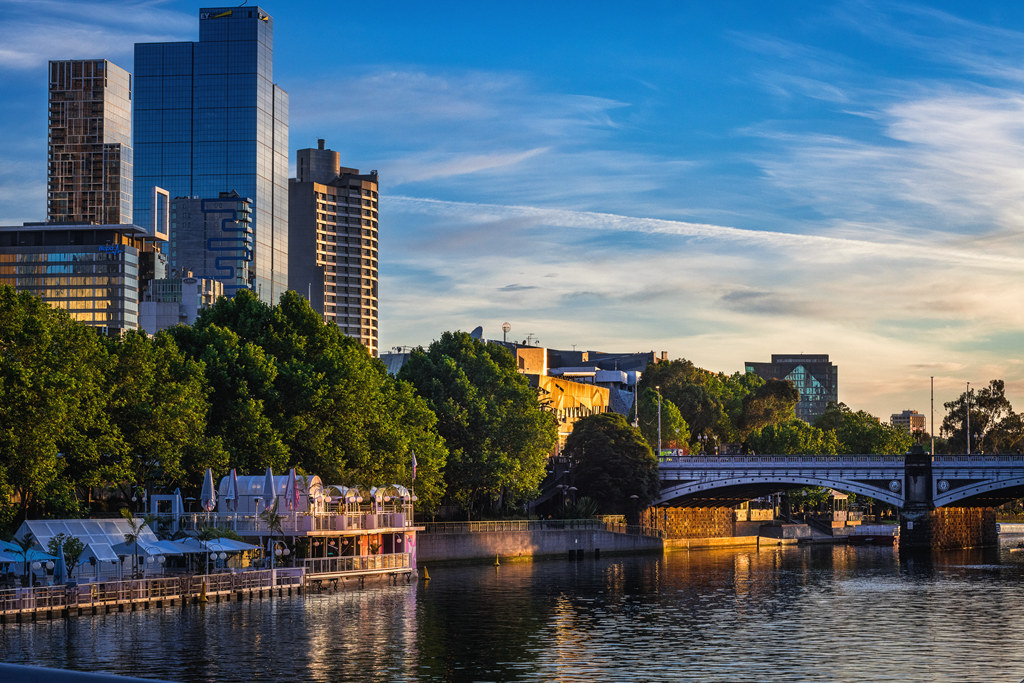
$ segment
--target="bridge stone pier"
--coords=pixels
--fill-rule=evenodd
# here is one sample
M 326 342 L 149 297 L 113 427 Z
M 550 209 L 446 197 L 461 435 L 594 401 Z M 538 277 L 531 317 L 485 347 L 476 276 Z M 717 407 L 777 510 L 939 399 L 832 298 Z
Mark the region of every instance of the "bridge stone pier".
M 876 499 L 896 506 L 901 512 L 901 550 L 950 549 L 994 544 L 997 540 L 994 507 L 1024 495 L 1024 455 L 953 455 L 933 456 L 918 448 L 903 456 L 864 455 L 830 455 L 682 456 L 664 459 L 659 467 L 663 489 L 644 519 L 662 521 L 667 534 L 691 534 L 716 529 L 718 534 L 727 534 L 726 524 L 695 523 L 691 521 L 717 519 L 720 515 L 677 512 L 687 508 L 730 508 L 747 500 L 805 486 L 821 486 Z

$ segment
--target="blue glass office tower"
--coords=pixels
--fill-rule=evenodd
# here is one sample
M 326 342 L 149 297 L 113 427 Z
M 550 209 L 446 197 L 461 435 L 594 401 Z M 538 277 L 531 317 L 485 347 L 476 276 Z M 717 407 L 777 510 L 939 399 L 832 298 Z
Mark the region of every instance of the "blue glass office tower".
M 135 177 L 134 205 L 136 224 L 148 225 L 155 187 L 165 188 L 171 196 L 216 199 L 223 191 L 254 199 L 251 226 L 254 234 L 253 287 L 262 300 L 275 304 L 288 285 L 288 95 L 272 81 L 273 19 L 258 7 L 201 8 L 198 42 L 135 44 L 135 97 L 134 120 Z M 200 278 L 213 276 L 196 272 Z

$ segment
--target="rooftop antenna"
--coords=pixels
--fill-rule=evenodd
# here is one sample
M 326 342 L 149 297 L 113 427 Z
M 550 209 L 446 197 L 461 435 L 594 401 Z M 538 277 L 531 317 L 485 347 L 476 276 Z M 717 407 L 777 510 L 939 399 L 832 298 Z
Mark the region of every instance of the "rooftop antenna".
M 507 344 L 507 333 L 511 330 L 511 326 L 509 322 L 504 322 L 501 327 L 503 334 L 503 342 Z

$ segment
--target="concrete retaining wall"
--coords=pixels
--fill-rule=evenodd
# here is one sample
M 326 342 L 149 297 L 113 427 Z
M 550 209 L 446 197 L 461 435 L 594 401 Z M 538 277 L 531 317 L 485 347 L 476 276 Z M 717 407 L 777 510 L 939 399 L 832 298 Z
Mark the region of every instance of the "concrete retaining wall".
M 493 560 L 497 556 L 503 561 L 521 557 L 568 556 L 570 552 L 583 551 L 590 556 L 593 552 L 610 553 L 660 552 L 663 548 L 661 539 L 642 536 L 589 529 L 536 529 L 532 530 L 457 533 L 418 533 L 417 538 L 417 563 L 421 566 L 426 564 L 446 561 Z

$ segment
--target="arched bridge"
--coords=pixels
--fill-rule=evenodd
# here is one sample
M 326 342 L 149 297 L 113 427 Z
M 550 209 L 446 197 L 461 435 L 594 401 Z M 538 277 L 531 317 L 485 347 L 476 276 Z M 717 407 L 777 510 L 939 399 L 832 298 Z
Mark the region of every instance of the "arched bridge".
M 783 490 L 809 486 L 821 486 L 865 496 L 903 508 L 914 505 L 966 507 L 991 507 L 1024 496 L 1024 455 L 953 455 L 933 456 L 917 454 L 902 456 L 862 455 L 818 455 L 684 456 L 664 458 L 659 467 L 662 488 L 659 496 L 651 505 L 671 507 L 704 507 L 733 506 L 748 500 Z

